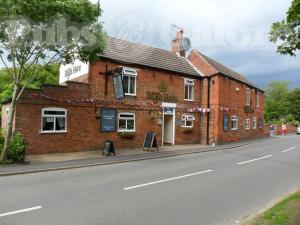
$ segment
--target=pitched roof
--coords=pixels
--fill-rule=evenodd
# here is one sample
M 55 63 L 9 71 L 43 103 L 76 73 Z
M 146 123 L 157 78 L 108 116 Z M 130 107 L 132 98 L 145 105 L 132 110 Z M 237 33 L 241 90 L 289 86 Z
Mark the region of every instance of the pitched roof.
M 107 37 L 107 44 L 105 49 L 103 53 L 100 57 L 111 59 L 122 63 L 139 65 L 166 70 L 182 74 L 202 77 L 193 67 L 186 58 L 180 57 L 176 54 L 170 51 L 152 47 L 145 45 L 131 42 L 111 37 Z
M 253 83 L 240 74 L 234 71 L 218 62 L 207 56 L 197 51 L 197 54 L 203 58 L 212 68 L 216 75 L 218 73 L 220 73 L 243 83 L 247 84 L 252 87 L 262 90 L 262 89 L 257 86 Z M 205 76 L 209 76 L 214 75 L 214 74 L 204 74 Z

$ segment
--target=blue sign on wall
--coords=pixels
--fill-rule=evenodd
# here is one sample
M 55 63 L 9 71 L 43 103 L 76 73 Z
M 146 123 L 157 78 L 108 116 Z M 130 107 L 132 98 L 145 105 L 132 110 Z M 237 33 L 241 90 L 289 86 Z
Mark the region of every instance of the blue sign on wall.
M 115 132 L 116 130 L 116 109 L 110 109 L 105 108 L 101 109 L 101 117 L 100 122 L 101 132 Z
M 228 114 L 224 114 L 223 125 L 223 129 L 225 132 L 228 131 L 229 127 L 229 118 Z

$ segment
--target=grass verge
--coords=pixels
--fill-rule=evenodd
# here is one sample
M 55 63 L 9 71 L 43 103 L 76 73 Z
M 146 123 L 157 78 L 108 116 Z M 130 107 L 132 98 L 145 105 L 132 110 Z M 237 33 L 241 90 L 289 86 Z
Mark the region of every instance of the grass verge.
M 298 192 L 292 195 L 291 195 L 280 202 L 273 207 L 263 213 L 255 218 L 251 221 L 245 224 L 248 225 L 300 225 L 300 192 Z

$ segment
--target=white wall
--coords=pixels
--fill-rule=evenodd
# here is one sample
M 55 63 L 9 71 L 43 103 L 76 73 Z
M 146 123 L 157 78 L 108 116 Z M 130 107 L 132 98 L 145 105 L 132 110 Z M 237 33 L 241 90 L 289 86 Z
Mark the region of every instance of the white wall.
M 89 73 L 89 63 L 85 63 L 78 60 L 74 60 L 76 61 L 72 64 L 61 65 L 60 70 L 59 83 L 61 84 L 69 80 L 71 80 L 79 77 L 83 75 L 85 75 Z

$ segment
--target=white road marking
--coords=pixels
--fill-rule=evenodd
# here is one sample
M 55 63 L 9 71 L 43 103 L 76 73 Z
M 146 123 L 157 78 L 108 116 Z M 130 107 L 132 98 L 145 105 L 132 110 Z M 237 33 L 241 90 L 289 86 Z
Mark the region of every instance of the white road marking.
M 285 153 L 293 150 L 297 148 L 295 147 L 293 147 L 286 150 L 280 152 Z
M 34 207 L 20 210 L 16 211 L 14 211 L 6 213 L 0 214 L 0 218 L 3 217 L 12 215 L 22 213 L 28 212 L 41 209 L 43 207 L 41 206 L 36 206 L 38 207 Z
M 213 172 L 213 170 L 208 170 L 200 172 L 199 172 L 185 175 L 171 178 L 157 181 L 143 184 L 130 187 L 128 187 L 124 188 L 124 192 L 125 191 L 138 188 L 147 186 L 156 184 L 166 182 L 189 177 L 202 174 L 206 173 Z
M 267 155 L 269 156 L 265 156 L 263 157 L 250 160 L 238 163 L 237 164 L 237 165 L 241 165 L 249 163 L 260 160 L 265 159 L 273 156 L 271 155 Z

